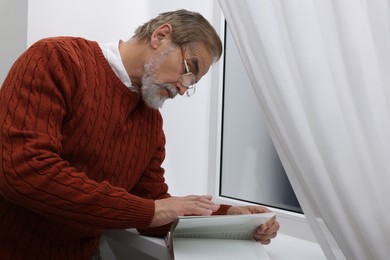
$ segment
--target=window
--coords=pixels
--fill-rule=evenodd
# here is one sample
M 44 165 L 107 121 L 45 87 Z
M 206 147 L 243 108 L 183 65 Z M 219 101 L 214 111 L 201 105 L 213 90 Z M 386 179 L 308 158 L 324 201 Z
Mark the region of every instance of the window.
M 295 212 L 303 213 L 286 175 L 272 142 L 267 129 L 261 108 L 241 60 L 230 32 L 225 25 L 225 47 L 223 88 L 222 129 L 221 141 L 220 186 L 219 196 L 254 203 Z

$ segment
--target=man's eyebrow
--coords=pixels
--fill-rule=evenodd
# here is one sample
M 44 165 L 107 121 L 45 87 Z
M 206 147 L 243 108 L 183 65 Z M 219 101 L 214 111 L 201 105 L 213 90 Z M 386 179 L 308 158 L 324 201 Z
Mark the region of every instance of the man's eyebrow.
M 190 60 L 192 67 L 192 69 L 195 70 L 191 72 L 195 75 L 198 75 L 199 73 L 199 64 L 197 59 L 194 59 Z

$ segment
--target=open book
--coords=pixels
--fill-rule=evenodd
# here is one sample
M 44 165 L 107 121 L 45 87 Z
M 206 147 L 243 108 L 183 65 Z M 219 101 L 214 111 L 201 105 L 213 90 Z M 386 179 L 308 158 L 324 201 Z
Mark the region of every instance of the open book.
M 187 216 L 177 218 L 173 224 L 167 240 L 168 245 L 172 255 L 175 260 L 205 260 L 209 259 L 216 260 L 221 259 L 226 260 L 230 259 L 235 260 L 240 259 L 244 260 L 257 259 L 270 259 L 263 245 L 258 242 L 253 240 L 253 236 L 255 229 L 275 215 L 274 213 L 263 213 L 259 214 L 237 215 L 211 216 Z

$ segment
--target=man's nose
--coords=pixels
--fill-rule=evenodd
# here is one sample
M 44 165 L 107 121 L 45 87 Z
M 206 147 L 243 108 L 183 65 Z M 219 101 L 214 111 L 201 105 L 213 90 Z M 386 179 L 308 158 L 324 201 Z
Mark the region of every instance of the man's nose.
M 178 90 L 178 94 L 183 95 L 184 95 L 184 94 L 187 90 L 188 88 L 182 85 L 183 84 L 179 81 L 180 82 L 177 82 L 176 86 Z

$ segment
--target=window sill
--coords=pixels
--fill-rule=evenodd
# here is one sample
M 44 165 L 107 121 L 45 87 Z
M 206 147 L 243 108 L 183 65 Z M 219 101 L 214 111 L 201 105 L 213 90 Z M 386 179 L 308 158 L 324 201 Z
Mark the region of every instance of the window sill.
M 326 260 L 326 257 L 314 236 L 309 225 L 306 220 L 305 215 L 277 209 L 269 208 L 275 212 L 281 227 L 276 238 L 272 240 L 271 244 L 264 246 L 272 260 L 311 259 Z M 168 249 L 166 245 L 165 239 L 144 236 L 140 235 L 136 229 L 127 229 L 125 230 L 109 230 L 104 233 L 104 236 L 117 242 L 129 249 L 135 249 L 147 255 L 152 259 L 156 258 L 163 260 L 167 260 L 171 259 Z M 221 204 L 240 205 L 252 205 L 250 204 L 218 196 L 214 196 L 214 201 Z
M 271 244 L 264 246 L 267 252 L 272 260 L 311 259 L 326 260 L 326 257 L 318 244 L 314 242 L 290 236 L 282 233 L 278 233 L 278 236 L 272 240 Z M 135 249 L 147 255 L 152 259 L 154 258 L 164 260 L 171 260 L 169 252 L 164 239 L 148 237 L 140 235 L 135 229 L 127 229 L 125 230 L 112 230 L 105 232 L 105 237 L 112 239 L 130 249 Z M 123 256 L 124 259 L 127 256 Z

